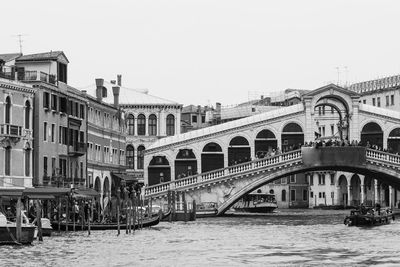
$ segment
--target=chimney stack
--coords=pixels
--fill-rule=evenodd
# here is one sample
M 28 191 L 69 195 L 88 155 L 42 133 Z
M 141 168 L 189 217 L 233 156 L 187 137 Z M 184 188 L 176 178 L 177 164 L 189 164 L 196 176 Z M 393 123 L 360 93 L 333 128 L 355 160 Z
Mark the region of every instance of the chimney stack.
M 95 79 L 96 83 L 96 99 L 99 101 L 101 101 L 103 96 L 103 91 L 104 79 L 100 78 L 97 78 Z
M 117 76 L 117 82 L 118 86 L 122 86 L 122 76 L 123 75 L 119 74 Z
M 116 80 L 111 80 L 110 83 L 114 85 L 116 84 Z
M 114 86 L 112 87 L 114 98 L 114 107 L 117 108 L 119 107 L 119 99 L 120 87 L 118 86 Z

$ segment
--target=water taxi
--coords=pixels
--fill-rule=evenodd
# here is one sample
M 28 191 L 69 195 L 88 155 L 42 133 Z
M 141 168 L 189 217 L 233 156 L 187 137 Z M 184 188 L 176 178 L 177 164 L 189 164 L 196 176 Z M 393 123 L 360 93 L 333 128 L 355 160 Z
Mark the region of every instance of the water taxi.
M 247 194 L 243 197 L 237 202 L 233 205 L 233 208 L 235 212 L 258 213 L 269 213 L 274 211 L 277 207 L 277 202 L 274 194 L 266 193 L 251 193 Z
M 372 208 L 367 208 L 361 207 L 360 209 L 352 210 L 349 216 L 344 219 L 344 224 L 348 226 L 374 226 L 386 224 L 389 224 L 390 222 L 395 220 L 395 216 L 393 214 L 391 209 L 376 210 Z

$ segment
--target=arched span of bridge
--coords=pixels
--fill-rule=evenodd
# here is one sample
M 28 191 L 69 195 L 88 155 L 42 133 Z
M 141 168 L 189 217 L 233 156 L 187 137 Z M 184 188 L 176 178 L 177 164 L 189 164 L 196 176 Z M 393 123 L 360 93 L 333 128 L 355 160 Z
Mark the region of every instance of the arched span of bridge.
M 261 170 L 251 178 L 247 175 L 248 179 L 242 179 L 238 178 L 236 183 L 232 179 L 230 185 L 233 189 L 230 194 L 220 206 L 219 204 L 217 215 L 222 215 L 235 203 L 246 194 L 251 192 L 263 185 L 273 182 L 276 180 L 295 174 L 316 171 L 326 171 L 330 170 L 337 171 L 343 171 L 360 174 L 370 177 L 373 177 L 377 180 L 383 182 L 396 188 L 400 188 L 400 170 L 392 166 L 388 166 L 384 164 L 380 164 L 367 160 L 363 163 L 354 164 L 354 161 L 347 161 L 346 160 L 337 163 L 333 162 L 327 162 L 320 164 L 322 162 L 314 162 L 317 164 L 309 164 L 302 162 L 293 163 L 291 166 L 286 166 L 269 172 Z

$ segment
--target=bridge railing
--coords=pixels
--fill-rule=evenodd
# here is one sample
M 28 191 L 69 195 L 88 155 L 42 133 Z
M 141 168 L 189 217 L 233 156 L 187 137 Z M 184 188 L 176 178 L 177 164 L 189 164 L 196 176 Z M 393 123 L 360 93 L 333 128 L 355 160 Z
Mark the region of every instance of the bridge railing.
M 291 161 L 295 159 L 299 159 L 302 155 L 301 150 L 297 150 L 270 157 L 255 160 L 244 163 L 223 168 L 204 173 L 199 174 L 168 182 L 151 186 L 145 188 L 145 195 L 153 195 L 157 194 L 164 193 L 171 189 L 176 189 L 180 188 L 214 181 L 219 179 L 219 178 L 231 175 L 238 174 L 251 170 L 254 170 L 268 166 L 272 166 L 278 164 Z
M 367 159 L 379 160 L 380 161 L 388 162 L 392 164 L 396 164 L 399 165 L 400 163 L 400 155 L 393 154 L 377 150 L 371 149 L 366 149 L 366 155 Z

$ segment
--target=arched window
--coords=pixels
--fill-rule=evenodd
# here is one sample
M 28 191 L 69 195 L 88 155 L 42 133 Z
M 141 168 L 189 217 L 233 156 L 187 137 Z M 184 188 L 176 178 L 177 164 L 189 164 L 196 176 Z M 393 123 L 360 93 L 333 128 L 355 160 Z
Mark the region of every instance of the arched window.
M 157 134 L 157 119 L 156 115 L 153 114 L 149 116 L 148 127 L 149 131 L 149 135 L 152 136 L 158 135 Z
M 9 96 L 8 95 L 6 99 L 5 114 L 5 123 L 8 124 L 10 123 L 11 109 L 11 100 Z
M 5 174 L 6 176 L 10 176 L 11 174 L 11 147 L 9 146 L 5 148 Z
M 31 151 L 30 146 L 27 146 L 25 150 L 25 176 L 30 176 L 30 165 Z
M 131 114 L 129 114 L 127 118 L 128 132 L 129 135 L 134 135 L 134 116 Z
M 138 146 L 137 151 L 137 169 L 143 169 L 144 165 L 144 153 L 145 147 L 143 145 L 139 145 L 141 146 Z
M 126 165 L 128 169 L 134 169 L 134 147 L 132 145 L 128 145 L 126 148 Z
M 282 192 L 281 199 L 284 203 L 286 200 L 286 190 L 283 189 Z
M 175 133 L 175 119 L 173 115 L 171 114 L 169 114 L 166 119 L 166 130 L 167 136 L 173 136 Z
M 25 106 L 25 129 L 29 129 L 30 127 L 30 102 L 28 101 L 26 101 Z
M 136 134 L 141 135 L 145 135 L 146 131 L 146 120 L 144 115 L 142 114 L 141 113 L 138 117 L 137 121 L 137 125 L 138 129 L 137 128 L 138 133 Z

